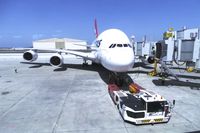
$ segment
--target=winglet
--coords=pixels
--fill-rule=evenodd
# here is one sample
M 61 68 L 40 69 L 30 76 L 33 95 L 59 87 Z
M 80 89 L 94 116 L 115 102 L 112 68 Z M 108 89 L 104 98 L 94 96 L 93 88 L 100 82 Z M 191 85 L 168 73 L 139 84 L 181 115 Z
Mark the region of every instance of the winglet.
M 95 17 L 94 25 L 96 38 L 97 38 L 99 34 L 98 32 L 97 21 Z

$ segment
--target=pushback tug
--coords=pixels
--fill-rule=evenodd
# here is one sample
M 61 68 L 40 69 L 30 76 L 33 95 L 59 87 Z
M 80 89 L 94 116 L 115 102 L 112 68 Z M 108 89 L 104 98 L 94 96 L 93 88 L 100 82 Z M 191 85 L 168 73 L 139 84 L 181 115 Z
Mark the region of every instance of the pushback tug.
M 124 121 L 126 121 L 137 124 L 147 124 L 162 123 L 167 122 L 170 120 L 171 114 L 171 109 L 174 107 L 175 101 L 173 101 L 173 105 L 169 102 L 163 97 L 153 92 L 145 90 L 145 89 L 135 83 L 133 83 L 128 86 L 129 90 L 123 91 L 125 90 L 120 89 L 116 84 L 109 84 L 108 89 L 110 95 L 114 103 L 117 107 Z

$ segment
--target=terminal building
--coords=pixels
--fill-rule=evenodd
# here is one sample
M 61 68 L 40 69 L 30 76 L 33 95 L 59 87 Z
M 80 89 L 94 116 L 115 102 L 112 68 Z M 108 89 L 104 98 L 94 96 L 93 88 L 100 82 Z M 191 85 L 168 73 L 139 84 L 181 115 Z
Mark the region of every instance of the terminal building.
M 83 49 L 87 49 L 87 42 L 84 40 L 80 40 L 68 38 L 51 38 L 49 39 L 45 39 L 33 41 L 33 48 L 40 49 L 71 49 L 69 50 L 77 49 L 75 50 L 79 49 L 81 50 Z

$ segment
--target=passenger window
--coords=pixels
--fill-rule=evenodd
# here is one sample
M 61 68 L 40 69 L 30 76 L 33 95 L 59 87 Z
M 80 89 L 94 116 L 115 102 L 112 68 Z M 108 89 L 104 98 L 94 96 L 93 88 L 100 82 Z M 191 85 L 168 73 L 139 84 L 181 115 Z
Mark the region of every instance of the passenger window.
M 122 44 L 117 44 L 117 47 L 122 47 Z
M 124 47 L 128 47 L 128 44 L 124 44 Z

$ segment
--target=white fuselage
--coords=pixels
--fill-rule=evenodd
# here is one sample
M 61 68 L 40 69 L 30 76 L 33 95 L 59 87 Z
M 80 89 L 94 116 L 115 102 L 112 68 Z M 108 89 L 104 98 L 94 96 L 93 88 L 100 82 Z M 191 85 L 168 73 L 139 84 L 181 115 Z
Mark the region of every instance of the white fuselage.
M 98 60 L 97 61 L 102 64 L 105 68 L 111 71 L 118 72 L 126 72 L 132 68 L 134 64 L 134 54 L 132 44 L 131 44 L 129 39 L 125 33 L 117 29 L 109 29 L 100 34 L 96 40 L 95 44 L 98 48 L 96 55 Z
M 65 50 L 55 49 L 51 49 L 49 50 L 58 52 L 51 57 L 49 63 L 53 66 L 58 67 L 62 66 L 64 60 L 61 54 L 62 53 L 66 53 L 78 56 L 83 58 L 86 60 L 91 60 L 97 63 L 101 64 L 107 69 L 114 72 L 126 72 L 132 68 L 134 64 L 134 56 L 133 47 L 129 39 L 125 33 L 117 29 L 110 29 L 103 32 L 98 36 L 94 42 L 93 46 L 94 50 L 90 53 L 86 53 L 77 51 Z M 23 54 L 23 58 L 28 61 L 31 62 L 36 60 L 38 56 L 37 52 L 35 51 L 38 49 L 29 49 L 29 51 L 27 51 Z

